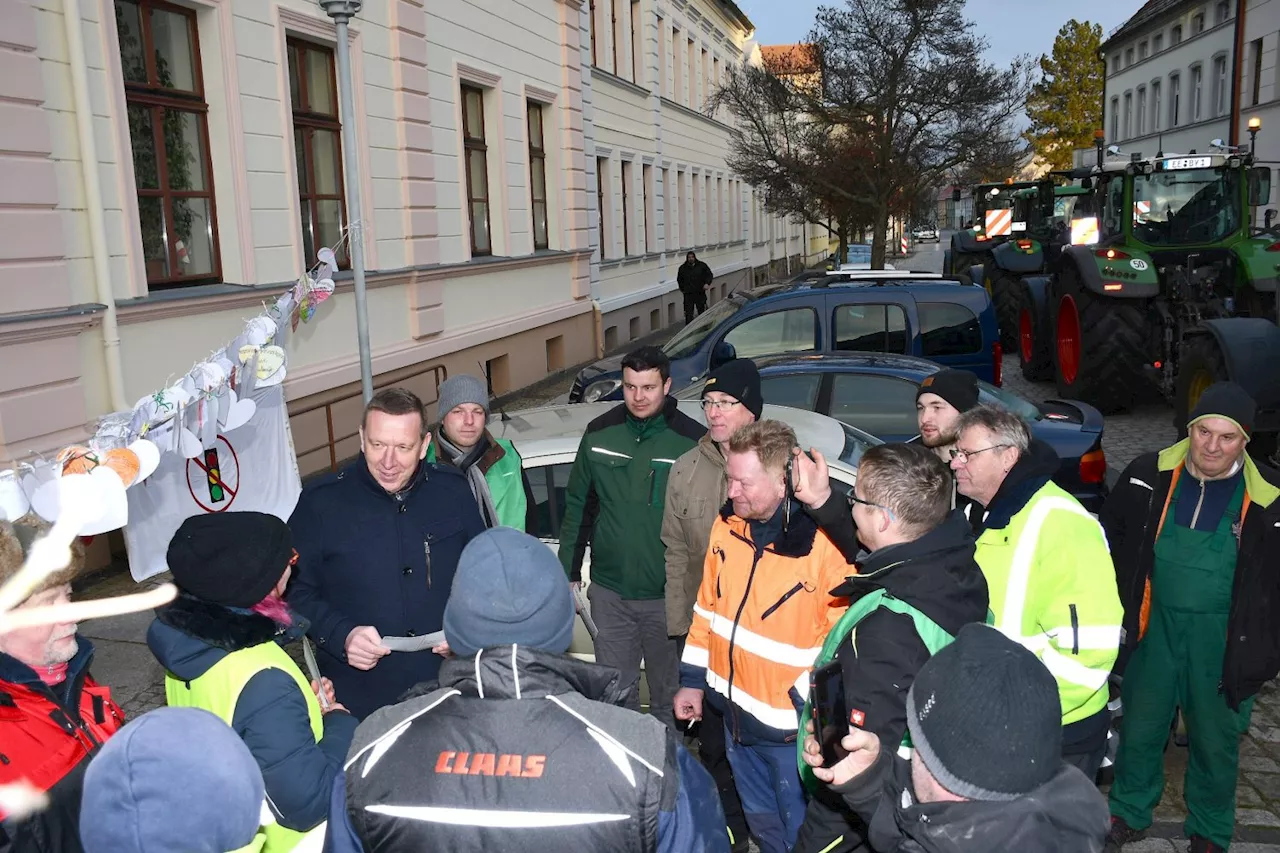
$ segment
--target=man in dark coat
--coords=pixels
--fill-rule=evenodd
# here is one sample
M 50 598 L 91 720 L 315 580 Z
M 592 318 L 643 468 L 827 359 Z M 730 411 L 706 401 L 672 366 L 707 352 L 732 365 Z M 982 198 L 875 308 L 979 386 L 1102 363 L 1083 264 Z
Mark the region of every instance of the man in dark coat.
M 714 279 L 714 274 L 706 263 L 698 260 L 695 252 L 689 251 L 686 256 L 686 261 L 678 268 L 677 279 L 678 286 L 683 296 L 686 323 L 690 322 L 699 314 L 706 310 L 708 300 L 707 289 Z
M 308 634 L 318 647 L 317 663 L 351 713 L 360 719 L 394 701 L 415 684 L 435 677 L 448 647 L 444 641 L 409 651 L 391 651 L 382 637 L 396 637 L 399 648 L 414 647 L 414 640 L 442 630 L 444 608 L 460 554 L 468 541 L 484 529 L 480 511 L 464 474 L 453 468 L 426 463 L 428 429 L 421 400 L 406 389 L 392 388 L 377 392 L 366 408 L 360 432 L 362 455 L 356 462 L 305 487 L 289 523 L 300 558 L 297 577 L 289 592 L 289 604 L 310 622 Z
M 1061 711 L 1056 680 L 1032 653 L 987 625 L 971 624 L 962 629 L 954 642 L 936 653 L 918 672 L 907 698 L 907 726 L 915 749 L 909 762 L 892 754 L 872 732 L 852 727 L 840 746 L 849 754 L 832 767 L 823 767 L 822 749 L 811 733 L 805 739 L 804 762 L 869 824 L 869 841 L 876 853 L 992 853 L 996 851 L 1035 851 L 1039 853 L 1099 853 L 1107 833 L 1107 804 L 1090 779 L 1061 758 Z
M 357 731 L 344 773 L 335 785 L 325 849 L 339 853 L 408 853 L 430 849 L 458 853 L 537 850 L 541 853 L 627 850 L 636 853 L 729 853 L 729 839 L 713 781 L 668 726 L 624 707 L 635 684 L 623 681 L 615 668 L 576 660 L 566 654 L 572 638 L 575 606 L 556 557 L 544 543 L 512 528 L 497 527 L 478 536 L 465 548 L 445 615 L 445 633 L 457 657 L 442 665 L 438 682 L 421 686 L 403 702 L 375 713 Z

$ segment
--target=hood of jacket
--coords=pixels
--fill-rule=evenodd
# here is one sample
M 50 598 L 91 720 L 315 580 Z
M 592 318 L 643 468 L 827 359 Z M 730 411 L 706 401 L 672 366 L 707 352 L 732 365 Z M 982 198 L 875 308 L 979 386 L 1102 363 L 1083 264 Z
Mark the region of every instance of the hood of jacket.
M 879 549 L 858 563 L 858 574 L 850 577 L 830 594 L 855 599 L 877 589 L 883 589 L 891 595 L 916 607 L 954 637 L 965 623 L 985 620 L 989 605 L 988 589 L 984 575 L 975 560 L 975 542 L 967 519 L 958 511 L 952 511 L 941 525 L 916 540 Z
M 988 529 L 1004 529 L 1012 519 L 1046 483 L 1050 482 L 1060 466 L 1060 458 L 1052 447 L 1043 441 L 1033 438 L 1028 450 L 1009 471 L 990 504 L 985 508 L 987 513 L 979 528 L 978 532 Z
M 438 680 L 416 686 L 402 699 L 429 694 L 438 689 L 456 689 L 465 696 L 489 699 L 526 699 L 577 693 L 591 700 L 624 707 L 637 688 L 635 684 L 623 686 L 620 671 L 611 667 L 590 663 L 565 655 L 557 655 L 537 648 L 515 645 L 505 645 L 483 649 L 474 656 L 449 658 L 441 664 Z
M 919 850 L 925 853 L 968 853 L 975 850 L 994 851 L 1035 851 L 1039 853 L 1097 853 L 1102 850 L 1110 824 L 1109 808 L 1104 797 L 1078 769 L 1064 764 L 1049 782 L 1027 795 L 1015 800 L 1002 802 L 916 803 L 911 793 L 909 762 L 895 762 L 893 790 L 899 792 L 894 814 L 898 831 L 917 846 L 900 845 L 899 850 Z M 874 843 L 876 834 L 874 826 L 871 835 Z
M 161 665 L 180 680 L 192 680 L 202 675 L 229 653 L 273 640 L 286 643 L 301 636 L 306 630 L 306 621 L 295 615 L 295 624 L 282 628 L 268 617 L 249 611 L 215 605 L 181 593 L 173 603 L 157 610 L 156 615 L 147 632 L 147 644 Z

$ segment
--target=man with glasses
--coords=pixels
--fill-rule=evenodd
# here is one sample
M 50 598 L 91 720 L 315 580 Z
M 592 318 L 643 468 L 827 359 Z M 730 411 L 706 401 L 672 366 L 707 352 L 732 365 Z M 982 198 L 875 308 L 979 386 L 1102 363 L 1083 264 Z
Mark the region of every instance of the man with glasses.
M 682 643 L 691 623 L 706 557 L 711 528 L 727 498 L 726 459 L 730 437 L 740 428 L 756 422 L 763 410 L 760 377 L 754 361 L 736 358 L 713 371 L 705 382 L 702 402 L 709 431 L 694 447 L 681 455 L 672 468 L 667 487 L 661 537 L 665 546 L 667 630 Z M 716 781 L 735 852 L 748 850 L 748 830 L 725 747 L 723 716 L 709 703 L 704 703 L 703 718 L 698 729 L 701 759 Z
M 1105 753 L 1108 727 L 1108 678 L 1117 657 L 1123 616 L 1111 557 L 1101 525 L 1072 496 L 1051 481 L 1060 461 L 1048 444 L 1032 439 L 1027 425 L 1016 415 L 996 406 L 981 405 L 960 416 L 951 463 L 959 492 L 977 502 L 977 560 L 986 578 L 996 627 L 1037 655 L 1057 680 L 1062 707 L 1063 758 L 1094 779 Z
M 918 671 L 933 654 L 952 641 L 963 625 L 987 619 L 988 597 L 986 582 L 974 558 L 974 541 L 965 517 L 951 508 L 952 476 L 933 452 L 916 444 L 888 444 L 869 449 L 860 460 L 856 486 L 845 495 L 833 494 L 823 454 L 813 449 L 812 460 L 797 451 L 794 466 L 795 493 L 825 533 L 847 554 L 860 552 L 854 573 L 831 593 L 850 598 L 850 608 L 827 636 L 813 668 L 838 660 L 843 678 L 844 696 L 852 725 L 877 735 L 883 749 L 909 758 L 912 744 L 907 733 L 906 697 Z M 815 778 L 808 766 L 801 766 L 802 777 L 812 795 L 794 853 L 839 853 L 865 849 L 866 826 L 836 793 Z M 812 713 L 806 705 L 802 726 Z

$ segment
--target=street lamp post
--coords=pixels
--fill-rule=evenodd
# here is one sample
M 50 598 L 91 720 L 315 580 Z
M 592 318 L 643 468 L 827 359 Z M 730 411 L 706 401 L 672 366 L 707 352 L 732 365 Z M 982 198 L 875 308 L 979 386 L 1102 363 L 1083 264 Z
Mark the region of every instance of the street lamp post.
M 372 373 L 362 232 L 362 215 L 357 151 L 356 128 L 348 38 L 348 21 L 360 11 L 363 0 L 318 0 L 320 7 L 334 20 L 336 27 L 336 55 L 341 115 L 345 125 L 341 134 L 343 151 L 348 225 L 348 243 L 353 273 L 362 392 L 363 400 L 367 404 L 373 396 Z

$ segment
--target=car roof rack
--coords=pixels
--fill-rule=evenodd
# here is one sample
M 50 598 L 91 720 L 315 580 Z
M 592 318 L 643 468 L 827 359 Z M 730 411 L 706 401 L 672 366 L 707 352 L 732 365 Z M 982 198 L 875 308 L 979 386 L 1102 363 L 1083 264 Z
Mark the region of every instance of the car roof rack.
M 962 285 L 961 281 L 938 272 L 903 270 L 835 270 L 827 272 L 825 278 L 811 282 L 813 286 L 828 287 L 844 284 L 870 286 L 886 286 L 925 282 L 932 283 Z

